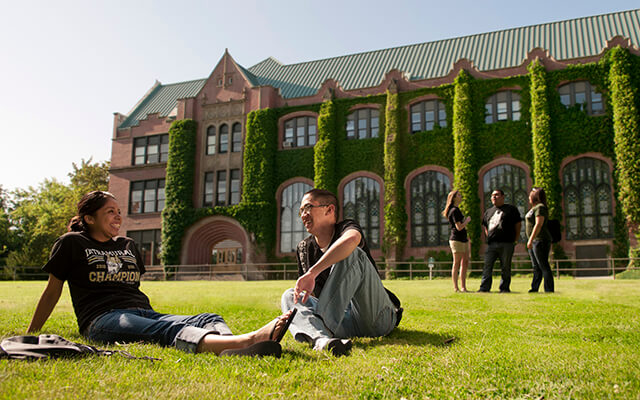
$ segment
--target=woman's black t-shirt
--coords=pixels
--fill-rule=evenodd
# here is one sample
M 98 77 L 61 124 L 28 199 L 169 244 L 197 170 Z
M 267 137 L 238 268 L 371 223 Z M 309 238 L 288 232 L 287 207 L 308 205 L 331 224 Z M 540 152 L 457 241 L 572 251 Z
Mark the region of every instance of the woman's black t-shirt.
M 449 209 L 448 214 L 448 219 L 451 227 L 451 231 L 450 235 L 449 240 L 463 242 L 468 242 L 466 227 L 459 231 L 456 227 L 456 222 L 464 222 L 464 216 L 461 211 L 458 207 L 452 205 Z
M 100 315 L 113 309 L 134 308 L 152 309 L 148 297 L 140 291 L 140 277 L 145 271 L 142 259 L 132 239 L 125 237 L 117 237 L 106 242 L 100 242 L 93 239 L 85 232 L 70 232 L 58 238 L 52 249 L 49 261 L 44 265 L 43 270 L 63 281 L 68 281 L 72 301 L 80 332 L 84 332 L 92 320 Z

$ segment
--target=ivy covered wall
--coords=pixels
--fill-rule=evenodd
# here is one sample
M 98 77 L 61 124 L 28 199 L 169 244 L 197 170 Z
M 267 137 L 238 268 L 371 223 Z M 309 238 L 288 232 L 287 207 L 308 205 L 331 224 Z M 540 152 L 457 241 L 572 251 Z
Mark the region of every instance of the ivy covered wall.
M 189 184 L 185 171 L 190 167 L 186 159 L 193 146 L 187 143 L 196 133 L 191 123 L 175 124 L 170 135 L 170 152 L 167 173 L 167 205 L 163 214 L 163 260 L 166 265 L 176 261 L 176 245 L 186 226 L 207 215 L 227 215 L 237 219 L 247 230 L 254 233 L 257 241 L 269 257 L 273 256 L 276 242 L 277 208 L 275 197 L 278 186 L 290 178 L 303 177 L 314 180 L 316 186 L 335 191 L 341 179 L 358 170 L 370 171 L 384 178 L 385 193 L 383 249 L 389 257 L 399 256 L 407 240 L 408 216 L 405 210 L 406 196 L 404 185 L 407 174 L 424 165 L 438 165 L 454 172 L 454 186 L 463 192 L 463 212 L 473 218 L 468 230 L 473 244 L 473 257 L 478 260 L 481 237 L 481 200 L 478 195 L 480 168 L 498 157 L 509 156 L 528 165 L 533 183 L 547 189 L 552 217 L 562 218 L 562 192 L 559 169 L 564 158 L 591 152 L 599 153 L 615 162 L 614 193 L 620 205 L 616 210 L 614 248 L 611 255 L 626 254 L 628 247 L 626 219 L 637 224 L 640 220 L 640 187 L 640 142 L 638 124 L 640 60 L 623 49 L 614 49 L 598 63 L 574 65 L 561 70 L 547 71 L 541 62 L 535 61 L 530 65 L 527 74 L 500 79 L 476 79 L 463 70 L 452 84 L 399 93 L 389 90 L 382 95 L 345 99 L 329 99 L 319 104 L 252 111 L 247 118 L 243 178 L 243 197 L 239 206 L 189 210 L 179 222 L 175 216 L 185 208 L 186 186 L 170 190 L 170 182 L 180 181 Z M 314 147 L 278 150 L 278 121 L 296 111 L 310 111 L 318 114 L 318 141 Z M 557 90 L 562 83 L 587 79 L 606 98 L 606 114 L 591 117 L 577 107 L 567 108 L 561 104 Z M 446 127 L 436 127 L 430 131 L 410 133 L 408 106 L 426 95 L 434 95 L 444 101 L 447 115 Z M 485 101 L 495 92 L 508 89 L 520 94 L 521 120 L 485 124 Z M 379 137 L 359 140 L 346 139 L 346 119 L 353 107 L 365 104 L 379 108 Z

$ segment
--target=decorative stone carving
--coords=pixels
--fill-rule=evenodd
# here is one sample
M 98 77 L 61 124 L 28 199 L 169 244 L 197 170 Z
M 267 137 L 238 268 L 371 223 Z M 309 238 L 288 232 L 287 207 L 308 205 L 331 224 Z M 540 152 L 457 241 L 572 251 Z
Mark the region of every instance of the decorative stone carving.
M 230 101 L 230 102 L 210 104 L 203 104 L 203 116 L 205 121 L 210 120 L 216 120 L 239 116 L 242 117 L 243 115 L 243 101 Z

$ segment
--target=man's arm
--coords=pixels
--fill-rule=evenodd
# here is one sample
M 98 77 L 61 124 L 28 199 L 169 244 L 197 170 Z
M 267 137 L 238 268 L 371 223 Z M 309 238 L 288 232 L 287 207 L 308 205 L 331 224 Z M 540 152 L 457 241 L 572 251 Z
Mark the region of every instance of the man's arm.
M 329 248 L 319 260 L 303 275 L 297 281 L 294 290 L 294 302 L 298 302 L 298 297 L 304 292 L 303 302 L 307 300 L 308 296 L 312 293 L 315 286 L 315 279 L 319 274 L 334 264 L 346 259 L 358 246 L 362 238 L 361 233 L 355 229 L 349 229 L 342 234 Z
M 520 221 L 515 224 L 515 241 L 516 243 L 519 241 L 520 235 L 521 225 L 521 221 Z
M 49 274 L 49 279 L 46 287 L 36 307 L 34 314 L 27 330 L 27 333 L 35 332 L 40 330 L 48 318 L 55 307 L 61 295 L 64 282 L 58 279 L 51 274 Z

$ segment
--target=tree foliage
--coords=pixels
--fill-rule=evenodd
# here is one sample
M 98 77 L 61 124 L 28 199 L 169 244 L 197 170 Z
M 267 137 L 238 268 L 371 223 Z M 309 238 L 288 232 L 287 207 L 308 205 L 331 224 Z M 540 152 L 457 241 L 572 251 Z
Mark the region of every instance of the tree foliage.
M 17 189 L 9 193 L 0 189 L 0 250 L 0 258 L 6 255 L 6 260 L 0 260 L 10 267 L 35 266 L 41 266 L 47 261 L 50 249 L 56 238 L 66 232 L 68 222 L 77 212 L 76 205 L 84 194 L 93 190 L 107 190 L 108 184 L 109 162 L 99 162 L 93 163 L 91 159 L 83 160 L 78 164 L 72 163 L 73 170 L 69 175 L 71 183 L 67 185 L 55 179 L 46 179 L 36 187 L 29 187 L 25 189 Z

